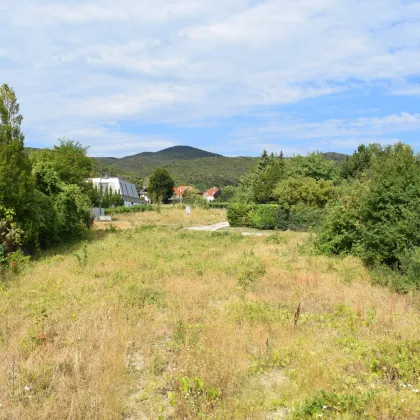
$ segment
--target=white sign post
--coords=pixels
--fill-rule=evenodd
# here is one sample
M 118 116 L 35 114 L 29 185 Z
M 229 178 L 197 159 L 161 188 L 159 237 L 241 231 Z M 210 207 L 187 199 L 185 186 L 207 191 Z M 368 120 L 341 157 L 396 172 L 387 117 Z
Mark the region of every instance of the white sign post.
M 191 212 L 191 210 L 190 206 L 186 206 L 186 215 L 189 216 L 190 216 Z

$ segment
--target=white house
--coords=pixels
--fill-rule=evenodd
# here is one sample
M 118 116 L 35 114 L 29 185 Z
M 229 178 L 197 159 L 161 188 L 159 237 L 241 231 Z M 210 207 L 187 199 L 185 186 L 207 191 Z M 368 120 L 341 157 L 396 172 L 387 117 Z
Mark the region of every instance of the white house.
M 113 192 L 119 192 L 124 200 L 124 205 L 127 207 L 137 204 L 142 204 L 135 185 L 126 181 L 121 178 L 92 178 L 91 181 L 99 190 L 102 185 L 102 191 L 105 191 L 111 188 Z
M 220 196 L 221 192 L 220 188 L 214 187 L 202 193 L 202 197 L 208 201 L 211 202 L 218 198 Z

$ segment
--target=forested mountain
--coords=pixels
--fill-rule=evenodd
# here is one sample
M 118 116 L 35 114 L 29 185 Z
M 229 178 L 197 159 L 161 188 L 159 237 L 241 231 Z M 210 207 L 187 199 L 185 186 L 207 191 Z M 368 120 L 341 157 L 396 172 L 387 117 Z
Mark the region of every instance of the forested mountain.
M 251 166 L 259 159 L 251 157 L 226 157 L 189 146 L 176 146 L 153 153 L 149 151 L 118 159 L 110 157 L 100 158 L 94 158 L 96 174 L 106 173 L 110 176 L 119 176 L 127 178 L 135 182 L 139 185 L 147 181 L 147 178 L 156 167 L 165 167 L 177 185 L 193 185 L 199 188 L 208 188 L 214 186 L 237 185 L 241 177 L 247 174 Z M 333 160 L 338 163 L 344 162 L 346 155 L 338 153 L 325 153 L 324 157 L 328 160 Z

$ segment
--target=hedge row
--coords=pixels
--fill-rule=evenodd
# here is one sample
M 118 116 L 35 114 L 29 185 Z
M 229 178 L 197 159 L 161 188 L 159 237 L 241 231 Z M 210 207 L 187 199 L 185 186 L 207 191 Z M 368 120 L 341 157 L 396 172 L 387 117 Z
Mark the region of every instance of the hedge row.
M 254 205 L 256 204 L 233 204 L 228 207 L 228 220 L 231 226 L 236 227 L 248 227 L 263 230 L 283 230 L 306 231 L 319 227 L 322 223 L 325 213 L 325 209 L 305 206 L 297 206 L 287 209 L 276 204 Z
M 230 203 L 226 202 L 220 202 L 214 201 L 216 202 L 209 202 L 209 208 L 222 209 L 227 209 L 229 207 Z
M 105 213 L 106 215 L 110 215 L 126 213 L 135 213 L 149 211 L 153 211 L 154 209 L 152 205 L 146 204 L 141 204 L 139 205 L 134 205 L 129 207 L 121 206 L 122 207 L 109 208 L 105 209 Z

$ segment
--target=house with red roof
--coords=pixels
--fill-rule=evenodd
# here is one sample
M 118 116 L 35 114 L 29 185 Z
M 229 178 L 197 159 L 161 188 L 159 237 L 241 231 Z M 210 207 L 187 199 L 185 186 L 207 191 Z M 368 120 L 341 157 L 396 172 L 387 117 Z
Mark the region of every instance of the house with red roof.
M 219 197 L 221 193 L 221 191 L 219 188 L 215 187 L 214 187 L 202 193 L 203 198 L 207 200 L 208 201 L 213 201 Z
M 193 189 L 193 187 L 191 186 L 178 186 L 180 187 L 176 187 L 173 189 L 174 193 L 174 199 L 176 200 L 180 200 L 182 199 L 184 194 L 187 189 Z

